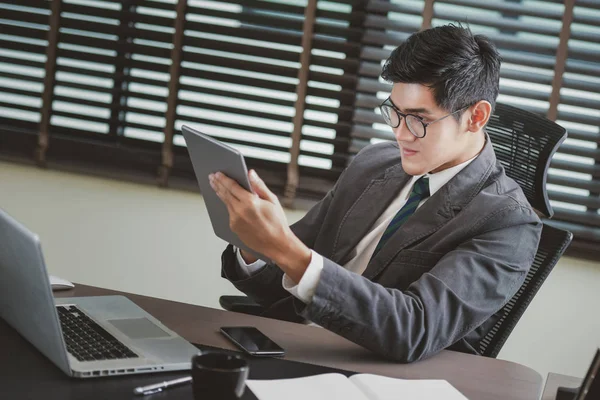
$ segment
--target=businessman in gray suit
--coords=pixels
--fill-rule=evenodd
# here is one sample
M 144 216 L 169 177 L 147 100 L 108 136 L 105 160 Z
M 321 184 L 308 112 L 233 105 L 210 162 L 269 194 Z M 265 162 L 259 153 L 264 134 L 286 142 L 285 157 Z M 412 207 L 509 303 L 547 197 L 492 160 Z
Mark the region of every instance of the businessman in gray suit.
M 499 317 L 499 311 L 521 286 L 537 250 L 542 225 L 517 183 L 507 177 L 495 154 L 484 128 L 492 112 L 499 89 L 500 56 L 492 43 L 486 38 L 460 26 L 450 25 L 417 32 L 393 51 L 383 68 L 382 78 L 393 83 L 391 94 L 380 106 L 383 116 L 394 132 L 396 141 L 368 146 L 356 156 L 327 195 L 298 222 L 289 227 L 279 201 L 253 170 L 249 174 L 255 193 L 246 191 L 221 173 L 210 175 L 211 186 L 228 207 L 231 227 L 246 245 L 274 261 L 269 264 L 229 245 L 222 255 L 222 275 L 266 309 L 265 315 L 291 321 L 315 323 L 385 357 L 404 363 L 423 359 L 447 348 L 479 355 L 479 343 Z

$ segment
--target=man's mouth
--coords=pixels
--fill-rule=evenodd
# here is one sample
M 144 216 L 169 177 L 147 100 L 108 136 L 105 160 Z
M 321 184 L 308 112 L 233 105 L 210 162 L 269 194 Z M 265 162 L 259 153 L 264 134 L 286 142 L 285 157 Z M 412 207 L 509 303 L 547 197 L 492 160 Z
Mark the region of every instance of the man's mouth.
M 409 157 L 414 155 L 418 153 L 418 151 L 414 150 L 407 149 L 405 148 L 401 148 L 401 153 L 403 157 Z

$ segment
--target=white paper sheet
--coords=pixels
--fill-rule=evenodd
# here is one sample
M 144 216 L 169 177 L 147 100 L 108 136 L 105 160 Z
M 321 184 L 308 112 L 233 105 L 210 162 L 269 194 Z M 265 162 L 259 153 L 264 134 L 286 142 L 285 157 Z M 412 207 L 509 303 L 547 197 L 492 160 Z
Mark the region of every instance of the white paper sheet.
M 394 400 L 398 399 L 407 400 L 436 400 L 440 399 L 449 400 L 467 400 L 466 397 L 445 380 L 405 380 L 369 374 L 360 374 L 349 377 L 350 382 L 351 381 L 365 393 L 370 400 Z
M 445 380 L 405 380 L 369 374 L 358 374 L 348 378 L 340 374 L 332 373 L 299 378 L 275 380 L 247 380 L 247 385 L 259 400 L 396 400 L 469 400 Z
M 365 400 L 370 400 L 343 375 L 335 373 L 298 378 L 275 380 L 248 380 L 246 384 L 252 391 L 259 400 Z

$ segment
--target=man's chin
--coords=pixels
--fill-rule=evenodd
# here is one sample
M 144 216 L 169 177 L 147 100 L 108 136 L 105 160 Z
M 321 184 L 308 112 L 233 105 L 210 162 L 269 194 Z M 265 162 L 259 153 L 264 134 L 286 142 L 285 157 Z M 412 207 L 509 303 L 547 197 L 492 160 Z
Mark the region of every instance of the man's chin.
M 409 175 L 414 176 L 424 175 L 426 173 L 426 169 L 421 166 L 415 164 L 410 162 L 402 161 L 401 163 L 402 165 L 403 171 Z

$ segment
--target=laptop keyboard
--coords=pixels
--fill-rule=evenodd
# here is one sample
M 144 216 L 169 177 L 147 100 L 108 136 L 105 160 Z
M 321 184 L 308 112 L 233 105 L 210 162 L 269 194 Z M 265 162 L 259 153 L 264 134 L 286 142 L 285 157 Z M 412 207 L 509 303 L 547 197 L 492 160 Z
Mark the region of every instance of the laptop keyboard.
M 82 312 L 76 306 L 70 305 L 60 306 L 56 306 L 68 352 L 80 361 L 111 360 L 119 359 L 138 358 L 136 354 L 112 335 Z

